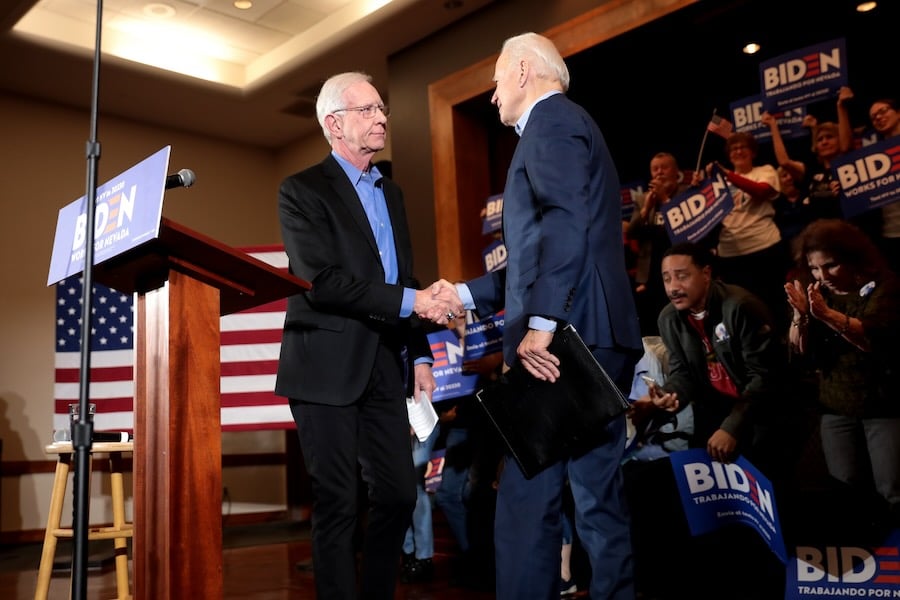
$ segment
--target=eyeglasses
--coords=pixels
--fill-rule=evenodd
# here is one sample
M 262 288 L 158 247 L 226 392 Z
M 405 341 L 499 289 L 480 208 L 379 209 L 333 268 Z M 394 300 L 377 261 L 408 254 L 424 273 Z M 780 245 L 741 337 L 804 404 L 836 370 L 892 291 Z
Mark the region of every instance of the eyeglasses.
M 883 116 L 888 112 L 894 110 L 892 107 L 886 105 L 879 109 L 880 110 L 875 111 L 870 114 L 870 119 L 873 121 Z
M 728 152 L 731 153 L 737 151 L 749 151 L 749 147 L 745 145 L 741 144 L 734 144 L 728 148 Z
M 345 111 L 353 111 L 359 113 L 363 118 L 370 119 L 375 117 L 376 113 L 380 110 L 385 117 L 390 116 L 390 110 L 388 106 L 383 104 L 370 104 L 365 106 L 341 108 L 333 111 L 335 113 Z

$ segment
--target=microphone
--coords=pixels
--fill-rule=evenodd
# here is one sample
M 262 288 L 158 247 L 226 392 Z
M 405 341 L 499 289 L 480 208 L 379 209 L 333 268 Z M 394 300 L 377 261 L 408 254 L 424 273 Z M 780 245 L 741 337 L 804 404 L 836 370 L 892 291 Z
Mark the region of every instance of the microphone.
M 193 171 L 189 169 L 181 169 L 178 173 L 170 175 L 166 177 L 165 186 L 166 190 L 178 187 L 189 187 L 194 184 L 196 177 Z

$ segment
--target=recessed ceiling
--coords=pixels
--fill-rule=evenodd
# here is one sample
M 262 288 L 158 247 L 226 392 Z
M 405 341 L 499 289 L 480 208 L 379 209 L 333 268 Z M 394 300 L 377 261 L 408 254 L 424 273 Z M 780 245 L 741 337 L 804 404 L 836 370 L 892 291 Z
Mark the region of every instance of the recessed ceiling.
M 495 0 L 253 0 L 253 8 L 243 11 L 234 7 L 231 0 L 104 0 L 99 108 L 102 115 L 112 115 L 184 131 L 269 148 L 280 148 L 319 130 L 311 107 L 320 84 L 331 74 L 351 69 L 371 73 L 377 86 L 386 97 L 388 57 L 488 5 Z M 91 106 L 91 84 L 95 53 L 97 0 L 5 0 L 0 3 L 0 90 L 29 98 L 44 100 L 83 110 Z
M 102 48 L 105 55 L 119 58 L 243 90 L 260 85 L 271 75 L 308 60 L 324 47 L 337 45 L 362 28 L 386 17 L 416 0 L 254 0 L 246 11 L 235 7 L 233 0 L 104 0 L 102 20 Z M 12 28 L 15 33 L 49 46 L 93 52 L 96 40 L 97 4 L 96 0 L 41 0 Z

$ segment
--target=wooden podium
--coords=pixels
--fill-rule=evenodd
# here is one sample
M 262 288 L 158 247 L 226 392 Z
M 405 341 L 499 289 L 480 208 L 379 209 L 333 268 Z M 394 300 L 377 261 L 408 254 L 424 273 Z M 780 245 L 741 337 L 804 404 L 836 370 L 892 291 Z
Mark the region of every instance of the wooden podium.
M 221 599 L 223 595 L 221 434 L 220 411 L 220 316 L 309 290 L 309 284 L 276 268 L 163 217 L 158 237 L 94 267 L 94 280 L 126 293 L 137 293 L 134 429 L 134 596 L 136 600 L 193 599 Z

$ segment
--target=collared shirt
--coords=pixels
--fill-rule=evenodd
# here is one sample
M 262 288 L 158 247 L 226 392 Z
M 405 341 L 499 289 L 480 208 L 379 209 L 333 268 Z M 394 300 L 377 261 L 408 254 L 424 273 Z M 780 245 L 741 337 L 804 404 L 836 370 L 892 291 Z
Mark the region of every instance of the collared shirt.
M 516 123 L 514 129 L 517 135 L 521 136 L 533 109 L 536 104 L 553 95 L 563 93 L 558 90 L 552 90 L 542 95 L 533 102 L 523 113 Z
M 385 283 L 398 284 L 399 271 L 393 231 L 381 182 L 382 175 L 374 164 L 369 171 L 361 171 L 337 153 L 331 153 L 344 171 L 357 193 L 374 235 L 385 275 Z M 406 318 L 412 314 L 415 300 L 415 289 L 404 288 L 399 317 Z
M 332 153 L 353 184 L 365 212 L 374 236 L 384 270 L 386 283 L 393 284 L 398 283 L 398 272 L 397 259 L 392 226 L 381 184 L 382 175 L 374 165 L 367 171 L 361 171 L 336 153 Z

